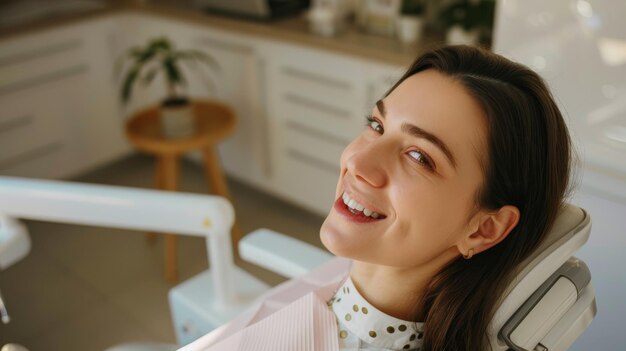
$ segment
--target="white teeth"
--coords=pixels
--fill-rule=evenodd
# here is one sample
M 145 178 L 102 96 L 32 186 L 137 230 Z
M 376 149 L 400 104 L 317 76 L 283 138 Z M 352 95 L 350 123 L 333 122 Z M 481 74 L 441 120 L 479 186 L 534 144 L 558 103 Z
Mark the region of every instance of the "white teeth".
M 342 199 L 344 203 L 345 204 L 350 208 L 351 212 L 360 211 L 358 212 L 362 211 L 365 216 L 369 216 L 375 219 L 379 218 L 380 216 L 379 214 L 368 209 L 354 200 L 352 199 L 344 192 L 342 196 Z

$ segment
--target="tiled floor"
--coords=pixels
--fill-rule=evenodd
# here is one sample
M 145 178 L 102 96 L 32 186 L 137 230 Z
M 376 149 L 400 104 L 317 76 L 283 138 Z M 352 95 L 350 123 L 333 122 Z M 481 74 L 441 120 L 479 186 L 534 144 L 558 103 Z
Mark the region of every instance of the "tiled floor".
M 176 343 L 167 301 L 167 290 L 173 286 L 164 282 L 163 275 L 163 242 L 162 237 L 150 245 L 143 232 L 32 221 L 26 221 L 32 240 L 32 250 L 26 258 L 0 273 L 0 289 L 12 319 L 9 325 L 0 325 L 0 346 L 10 342 L 24 345 L 31 351 L 103 350 L 118 343 L 139 341 Z M 321 247 L 318 234 L 323 218 L 299 209 L 237 182 L 229 181 L 230 189 L 233 194 L 238 221 L 244 234 L 262 226 L 293 235 L 300 239 Z M 154 159 L 146 156 L 133 155 L 73 180 L 83 182 L 149 188 L 153 186 Z M 182 281 L 208 268 L 204 242 L 202 238 L 179 236 L 179 276 Z M 182 161 L 180 191 L 208 193 L 207 182 L 201 167 L 190 161 Z M 250 265 L 241 265 L 271 284 L 281 282 L 280 277 Z

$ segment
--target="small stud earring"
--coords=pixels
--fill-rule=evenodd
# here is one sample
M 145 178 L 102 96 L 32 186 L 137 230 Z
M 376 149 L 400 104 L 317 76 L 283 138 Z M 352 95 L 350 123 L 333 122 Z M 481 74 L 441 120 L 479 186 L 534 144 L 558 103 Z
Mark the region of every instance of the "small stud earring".
M 471 259 L 473 257 L 474 253 L 474 249 L 472 248 L 470 248 L 467 255 L 463 255 L 463 258 L 467 260 Z

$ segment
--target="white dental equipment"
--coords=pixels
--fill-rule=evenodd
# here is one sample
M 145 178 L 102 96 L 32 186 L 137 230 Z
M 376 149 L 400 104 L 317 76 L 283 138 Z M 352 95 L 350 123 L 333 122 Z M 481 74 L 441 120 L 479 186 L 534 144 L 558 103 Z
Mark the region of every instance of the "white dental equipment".
M 211 269 L 181 284 L 170 291 L 170 300 L 184 306 L 187 319 L 176 321 L 177 310 L 172 306 L 179 342 L 185 331 L 193 330 L 196 337 L 229 320 L 248 306 L 257 297 L 264 293 L 271 298 L 266 285 L 233 264 L 229 233 L 234 217 L 232 206 L 224 199 L 216 196 L 189 194 L 54 181 L 0 177 L 0 216 L 3 220 L 0 232 L 7 231 L 24 232 L 16 218 L 32 219 L 206 236 Z M 490 324 L 489 339 L 494 351 L 505 350 L 566 350 L 587 327 L 596 314 L 595 294 L 590 282 L 590 274 L 585 264 L 571 255 L 586 242 L 590 232 L 590 218 L 584 210 L 568 204 L 559 215 L 547 238 L 522 265 Z M 242 258 L 289 277 L 296 277 L 332 257 L 318 249 L 265 228 L 248 235 L 241 240 L 239 246 Z M 201 350 L 206 346 L 204 338 L 200 338 L 186 347 L 185 350 Z
M 234 219 L 234 212 L 231 204 L 223 197 L 173 192 L 47 180 L 39 180 L 0 176 L 0 246 L 0 268 L 4 268 L 26 255 L 31 247 L 24 226 L 19 222 L 18 218 L 159 232 L 164 232 L 206 237 L 211 270 L 207 275 L 209 288 L 204 292 L 209 302 L 205 306 L 218 324 L 223 324 L 245 308 L 251 301 L 269 288 L 266 284 L 234 265 L 233 260 L 230 232 Z M 6 308 L 10 311 L 10 301 L 5 301 Z

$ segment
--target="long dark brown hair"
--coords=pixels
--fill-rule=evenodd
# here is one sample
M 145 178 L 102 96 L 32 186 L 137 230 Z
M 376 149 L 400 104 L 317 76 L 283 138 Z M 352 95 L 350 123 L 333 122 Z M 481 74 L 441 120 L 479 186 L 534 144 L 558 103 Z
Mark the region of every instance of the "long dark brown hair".
M 400 80 L 390 89 L 387 95 L 408 77 L 427 69 L 433 69 L 457 81 L 482 107 L 487 117 L 488 135 L 488 155 L 483 164 L 484 182 L 476 194 L 476 209 L 497 210 L 506 204 L 516 206 L 520 212 L 519 223 L 501 243 L 467 260 L 460 257 L 448 264 L 436 275 L 427 288 L 418 309 L 425 318 L 422 351 L 459 350 L 483 351 L 490 348 L 486 338 L 487 327 L 519 263 L 537 247 L 550 229 L 569 189 L 571 154 L 570 138 L 563 118 L 542 78 L 530 69 L 486 50 L 467 46 L 446 46 L 426 53 L 417 58 Z

